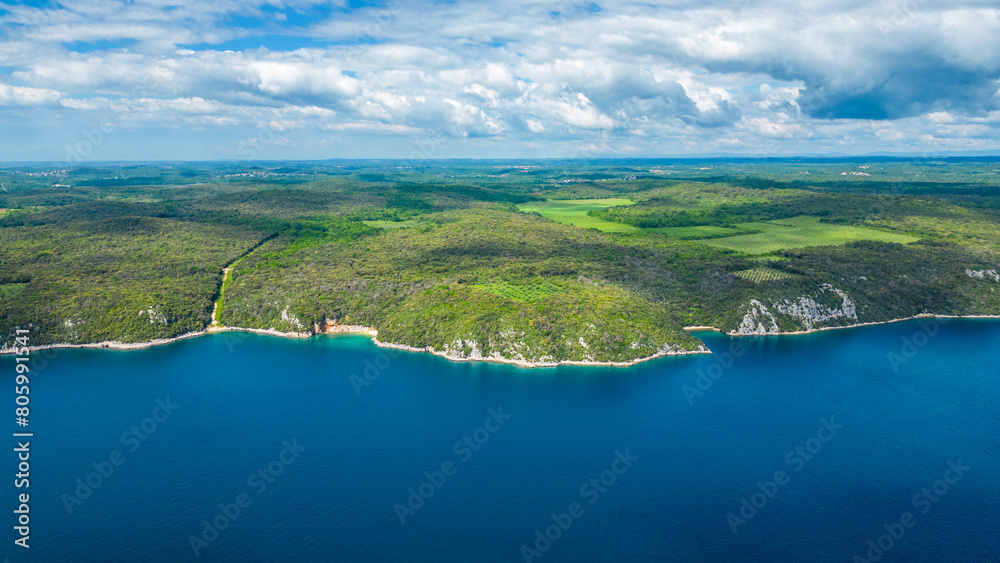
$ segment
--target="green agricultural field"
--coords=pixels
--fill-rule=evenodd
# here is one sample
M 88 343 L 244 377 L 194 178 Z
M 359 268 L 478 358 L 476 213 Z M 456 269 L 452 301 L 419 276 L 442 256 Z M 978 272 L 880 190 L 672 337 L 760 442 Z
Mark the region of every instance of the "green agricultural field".
M 690 227 L 669 227 L 647 228 L 643 229 L 644 232 L 649 232 L 689 239 L 696 239 L 739 235 L 742 231 L 736 229 L 714 226 L 694 226 Z
M 758 284 L 764 282 L 791 278 L 795 275 L 775 269 L 766 267 L 757 267 L 746 270 L 734 272 L 732 273 L 736 276 L 751 281 Z
M 381 220 L 367 220 L 362 222 L 370 227 L 391 230 L 405 228 L 412 228 L 425 226 L 430 224 L 429 222 L 420 220 L 389 221 Z
M 591 211 L 601 210 L 614 206 L 626 206 L 634 204 L 632 200 L 620 198 L 608 198 L 604 199 L 558 200 L 550 200 L 542 202 L 532 202 L 517 205 L 519 210 L 526 213 L 536 212 L 547 218 L 560 223 L 585 228 L 593 228 L 605 232 L 628 233 L 640 232 L 639 228 L 592 217 L 587 214 Z
M 474 287 L 487 291 L 501 297 L 518 301 L 527 302 L 537 301 L 551 295 L 563 292 L 563 288 L 551 283 L 539 283 L 519 285 L 505 282 L 496 282 L 492 283 L 475 285 Z
M 738 225 L 740 229 L 759 231 L 759 233 L 700 241 L 704 244 L 733 250 L 747 254 L 763 254 L 788 249 L 823 246 L 837 246 L 856 241 L 871 241 L 901 243 L 916 242 L 918 238 L 904 234 L 865 227 L 860 227 L 823 223 L 817 217 L 801 216 L 772 222 L 743 223 Z
M 374 327 L 382 340 L 419 348 L 474 341 L 482 354 L 539 361 L 629 361 L 653 355 L 665 345 L 691 350 L 700 344 L 681 328 L 691 325 L 713 326 L 726 332 L 739 328 L 752 298 L 767 304 L 800 299 L 831 283 L 855 301 L 860 322 L 878 322 L 921 314 L 992 315 L 1000 314 L 1000 292 L 992 279 L 971 278 L 964 272 L 997 269 L 1000 264 L 1000 201 L 996 171 L 1000 158 L 957 162 L 878 163 L 896 171 L 868 180 L 840 175 L 867 162 L 775 163 L 765 177 L 748 177 L 744 161 L 672 165 L 640 161 L 502 165 L 458 161 L 424 162 L 419 170 L 405 170 L 390 164 L 288 163 L 277 172 L 194 163 L 169 166 L 0 167 L 0 240 L 0 345 L 9 344 L 17 326 L 30 326 L 32 343 L 142 342 L 202 330 L 212 325 L 300 332 L 328 322 Z M 781 330 L 805 328 L 793 315 L 779 316 Z M 56 175 L 33 176 L 41 167 Z
M 21 293 L 27 287 L 27 283 L 5 283 L 0 285 L 0 299 L 13 297 Z
M 759 256 L 751 258 L 750 257 L 750 261 L 755 263 L 782 262 L 789 261 L 789 258 L 784 256 L 778 255 L 768 255 L 766 256 Z
M 212 320 L 213 323 L 217 323 L 224 304 L 225 292 L 233 280 L 233 274 L 231 269 L 225 269 L 222 284 L 220 288 L 220 292 Z
M 46 206 L 23 206 L 19 208 L 0 208 L 0 217 L 11 215 L 32 213 L 44 210 Z

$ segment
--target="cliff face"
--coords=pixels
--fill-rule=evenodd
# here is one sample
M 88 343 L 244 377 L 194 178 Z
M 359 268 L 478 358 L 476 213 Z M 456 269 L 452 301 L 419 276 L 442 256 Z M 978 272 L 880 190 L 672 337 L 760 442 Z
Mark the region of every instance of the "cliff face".
M 747 313 L 743 318 L 739 326 L 732 333 L 749 335 L 754 334 L 777 334 L 781 332 L 777 324 L 776 318 L 765 305 L 756 299 L 751 299 L 750 303 L 750 307 Z
M 769 307 L 759 300 L 751 298 L 748 310 L 739 325 L 730 333 L 747 335 L 758 334 L 779 334 L 786 331 L 780 329 L 777 314 L 784 316 L 790 325 L 809 331 L 813 330 L 833 320 L 841 319 L 858 322 L 857 307 L 847 293 L 828 284 L 823 284 L 813 296 L 802 296 L 792 300 L 786 299 L 771 302 Z
M 841 303 L 837 306 L 822 305 L 810 297 L 800 297 L 795 301 L 784 300 L 780 303 L 775 304 L 775 308 L 780 312 L 785 314 L 802 323 L 806 330 L 813 330 L 815 326 L 830 320 L 841 318 L 857 321 L 856 306 L 846 293 L 825 283 L 818 293 L 825 294 L 821 297 L 828 297 L 827 292 L 834 294 L 841 299 Z

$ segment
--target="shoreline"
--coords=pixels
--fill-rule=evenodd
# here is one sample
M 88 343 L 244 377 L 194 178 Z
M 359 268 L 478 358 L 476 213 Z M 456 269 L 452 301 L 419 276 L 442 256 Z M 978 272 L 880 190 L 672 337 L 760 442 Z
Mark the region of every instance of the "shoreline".
M 321 332 L 282 332 L 275 329 L 262 329 L 211 325 L 204 330 L 185 333 L 174 337 L 155 339 L 149 341 L 133 343 L 125 343 L 117 341 L 108 341 L 80 344 L 61 343 L 47 344 L 27 347 L 29 352 L 59 349 L 101 349 L 123 351 L 147 349 L 209 334 L 229 332 L 245 332 L 286 338 L 303 339 L 329 334 L 357 335 L 371 337 L 375 345 L 382 348 L 414 352 L 427 353 L 456 362 L 479 361 L 514 365 L 527 368 L 544 367 L 556 367 L 560 365 L 569 365 L 603 367 L 628 367 L 661 357 L 706 354 L 712 354 L 710 350 L 703 346 L 696 350 L 660 351 L 653 355 L 622 362 L 607 362 L 580 360 L 561 360 L 557 362 L 534 362 L 493 356 L 467 358 L 455 356 L 428 346 L 423 348 L 381 341 L 377 337 L 378 332 L 375 328 L 358 325 L 334 325 L 327 327 Z M 0 356 L 15 354 L 15 348 L 1 348 Z
M 876 321 L 837 326 L 820 327 L 808 330 L 790 331 L 784 331 L 773 333 L 742 333 L 734 331 L 728 331 L 708 326 L 687 326 L 682 329 L 691 332 L 711 331 L 734 337 L 784 336 L 793 335 L 804 335 L 833 330 L 850 329 L 871 326 L 883 325 L 920 319 L 934 318 L 939 319 L 1000 319 L 1000 315 L 952 315 L 930 314 L 925 313 L 902 318 L 893 319 L 885 321 Z
M 373 341 L 374 345 L 384 348 L 415 352 L 427 353 L 456 362 L 466 362 L 479 361 L 514 365 L 525 368 L 556 367 L 563 365 L 590 366 L 595 367 L 629 367 L 661 357 L 707 354 L 713 353 L 703 345 L 698 350 L 660 351 L 653 355 L 622 362 L 607 362 L 584 360 L 562 360 L 554 362 L 537 362 L 499 357 L 498 356 L 464 357 L 453 356 L 444 351 L 436 350 L 429 346 L 422 348 L 379 341 L 376 336 Z
M 661 357 L 712 354 L 711 350 L 702 345 L 698 350 L 660 351 L 653 355 L 622 362 L 606 362 L 582 360 L 562 360 L 555 362 L 536 362 L 492 356 L 485 356 L 469 358 L 455 356 L 428 346 L 423 348 L 381 341 L 377 337 L 377 329 L 360 325 L 334 325 L 327 327 L 321 332 L 282 332 L 275 329 L 262 329 L 213 325 L 203 330 L 190 332 L 168 338 L 155 339 L 143 342 L 125 343 L 118 341 L 106 341 L 80 344 L 60 343 L 46 344 L 27 347 L 29 353 L 47 350 L 70 349 L 102 349 L 123 351 L 147 349 L 209 334 L 228 332 L 243 332 L 287 338 L 304 339 L 329 334 L 361 335 L 371 337 L 375 345 L 382 348 L 414 352 L 427 353 L 456 362 L 480 361 L 513 365 L 528 368 L 568 365 L 602 367 L 629 367 Z M 1000 319 L 1000 315 L 954 315 L 921 314 L 910 317 L 840 326 L 822 327 L 809 330 L 759 334 L 746 334 L 724 331 L 715 327 L 699 325 L 685 326 L 684 330 L 690 332 L 710 331 L 733 337 L 806 335 L 826 331 L 874 326 L 927 318 L 954 319 Z M 22 348 L 6 347 L 0 349 L 0 356 L 13 355 Z

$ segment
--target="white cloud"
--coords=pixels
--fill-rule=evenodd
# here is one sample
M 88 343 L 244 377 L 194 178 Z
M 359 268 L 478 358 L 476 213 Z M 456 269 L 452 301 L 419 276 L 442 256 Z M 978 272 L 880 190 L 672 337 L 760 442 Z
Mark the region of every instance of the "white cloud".
M 410 136 L 455 138 L 450 150 L 524 150 L 529 154 L 692 151 L 751 150 L 768 140 L 780 142 L 784 151 L 911 149 L 927 142 L 999 146 L 1000 91 L 1000 8 L 974 0 L 957 0 L 946 5 L 922 2 L 902 11 L 892 2 L 816 0 L 805 10 L 790 0 L 751 2 L 677 0 L 669 5 L 609 0 L 594 11 L 589 2 L 525 0 L 441 3 L 422 0 L 358 9 L 319 0 L 66 0 L 61 10 L 9 5 L 0 20 L 10 31 L 0 44 L 0 118 L 7 128 L 18 125 L 17 106 L 36 108 L 32 118 L 57 123 L 79 119 L 86 124 L 127 107 L 122 121 L 135 130 L 166 124 L 199 128 L 208 148 L 250 126 L 285 131 L 289 146 L 321 147 L 314 136 L 330 131 L 395 139 Z M 232 15 L 252 24 L 234 27 Z
M 59 92 L 51 89 L 12 86 L 4 84 L 0 84 L 0 105 L 11 106 L 37 106 L 54 104 L 60 101 L 62 96 Z

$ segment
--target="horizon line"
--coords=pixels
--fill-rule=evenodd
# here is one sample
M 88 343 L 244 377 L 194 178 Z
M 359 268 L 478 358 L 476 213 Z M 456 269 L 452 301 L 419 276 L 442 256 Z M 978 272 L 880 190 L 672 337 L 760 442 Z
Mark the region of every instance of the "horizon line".
M 174 159 L 119 159 L 67 162 L 63 160 L 0 160 L 0 167 L 19 165 L 63 165 L 74 168 L 79 168 L 98 165 L 174 163 L 190 163 L 211 164 L 215 163 L 256 165 L 270 163 L 385 162 L 398 162 L 411 164 L 461 162 L 541 162 L 648 161 L 666 160 L 673 161 L 697 160 L 736 161 L 761 162 L 766 160 L 775 162 L 799 159 L 808 160 L 843 160 L 866 159 L 921 160 L 950 159 L 1000 159 L 1000 152 L 987 154 L 954 152 L 933 154 L 909 153 L 873 153 L 855 154 L 820 153 L 788 154 L 756 157 L 743 155 L 710 153 L 692 155 L 646 156 L 554 157 L 515 157 L 493 158 L 463 157 L 414 159 L 397 157 L 345 157 L 290 159 L 204 159 L 196 160 Z

